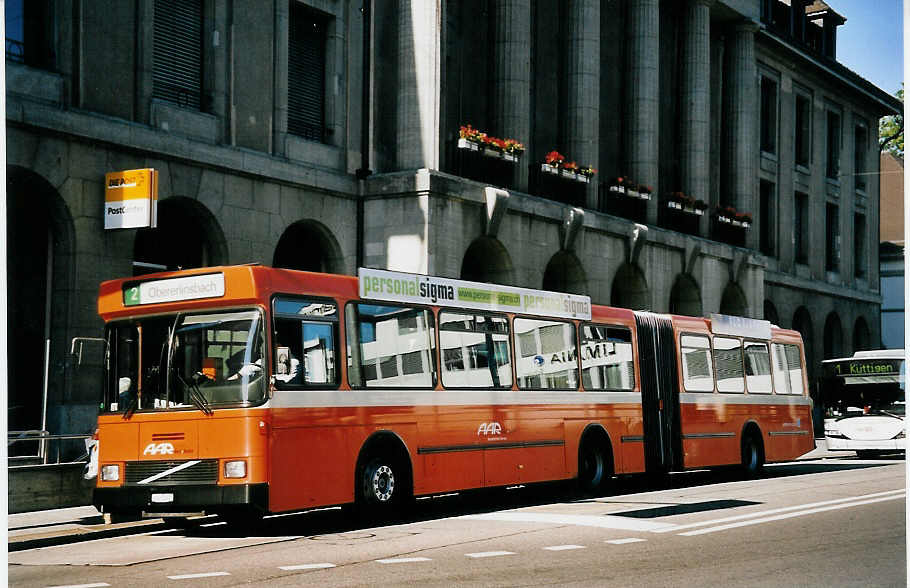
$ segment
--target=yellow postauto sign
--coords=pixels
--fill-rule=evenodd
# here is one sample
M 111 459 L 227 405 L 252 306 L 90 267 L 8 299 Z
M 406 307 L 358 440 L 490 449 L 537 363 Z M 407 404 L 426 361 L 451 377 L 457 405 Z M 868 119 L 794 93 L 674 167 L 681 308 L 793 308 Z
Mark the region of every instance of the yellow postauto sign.
M 360 296 L 369 299 L 405 303 L 434 304 L 482 310 L 508 311 L 522 314 L 590 320 L 591 316 L 591 303 L 589 297 L 584 296 L 468 281 L 366 268 L 358 268 Z
M 105 177 L 105 198 L 104 209 L 105 229 L 115 229 L 153 227 L 157 226 L 157 172 L 153 169 L 148 168 L 107 173 Z

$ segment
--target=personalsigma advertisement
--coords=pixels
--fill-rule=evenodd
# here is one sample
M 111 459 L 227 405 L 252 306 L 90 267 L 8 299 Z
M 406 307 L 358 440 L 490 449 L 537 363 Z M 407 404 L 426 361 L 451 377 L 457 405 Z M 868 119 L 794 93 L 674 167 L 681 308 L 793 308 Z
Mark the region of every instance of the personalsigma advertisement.
M 522 314 L 588 320 L 591 316 L 591 301 L 587 296 L 520 288 L 495 284 L 474 282 L 431 276 L 365 268 L 359 268 L 360 296 L 365 299 L 404 303 L 441 305 L 478 310 L 501 311 Z

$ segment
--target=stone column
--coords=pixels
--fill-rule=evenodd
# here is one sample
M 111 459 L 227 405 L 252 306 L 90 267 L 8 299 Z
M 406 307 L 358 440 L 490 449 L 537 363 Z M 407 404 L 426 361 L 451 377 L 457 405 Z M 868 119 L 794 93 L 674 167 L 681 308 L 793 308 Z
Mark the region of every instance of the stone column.
M 723 151 L 728 157 L 724 169 L 726 180 L 724 184 L 726 193 L 721 193 L 721 204 L 731 205 L 741 212 L 749 212 L 756 215 L 758 181 L 756 172 L 758 153 L 757 68 L 754 43 L 754 36 L 759 24 L 751 20 L 735 25 L 733 33 L 728 40 L 724 78 L 728 82 L 724 104 L 725 133 Z M 746 245 L 751 248 L 756 248 L 758 240 L 754 227 L 747 232 Z
M 625 156 L 626 162 L 626 174 L 634 181 L 652 186 L 655 196 L 648 205 L 648 223 L 657 224 L 659 184 L 658 177 L 659 137 L 659 0 L 631 0 L 628 5 L 627 47 L 628 61 L 626 80 L 626 119 L 628 127 L 625 136 L 627 143 Z
M 599 153 L 600 63 L 600 0 L 570 0 L 567 9 L 567 110 L 565 122 L 566 156 L 580 165 L 589 165 L 599 168 Z M 598 190 L 595 182 L 588 185 L 586 196 L 586 207 L 593 209 L 597 208 Z
M 531 0 L 496 0 L 493 4 L 493 17 L 495 28 L 493 43 L 494 48 L 492 133 L 500 138 L 512 138 L 524 143 L 530 154 L 530 97 L 531 75 L 530 55 L 531 49 Z M 527 155 L 520 160 L 518 190 L 528 192 Z
M 680 136 L 681 188 L 687 195 L 709 202 L 710 168 L 710 82 L 711 78 L 710 9 L 713 0 L 688 0 L 684 20 L 681 87 L 682 97 L 680 112 Z M 699 228 L 700 234 L 704 234 L 706 223 L 703 216 Z
M 398 0 L 398 79 L 399 85 L 396 146 L 396 168 L 400 170 L 425 168 L 439 169 L 440 41 L 440 6 L 438 2 L 419 0 Z

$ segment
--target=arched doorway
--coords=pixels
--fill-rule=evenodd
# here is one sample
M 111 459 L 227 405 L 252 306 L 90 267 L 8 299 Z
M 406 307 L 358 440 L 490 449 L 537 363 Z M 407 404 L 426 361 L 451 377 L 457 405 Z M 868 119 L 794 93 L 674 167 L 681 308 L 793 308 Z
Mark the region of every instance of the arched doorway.
M 322 224 L 313 220 L 301 220 L 290 225 L 284 232 L 279 240 L 275 250 L 272 263 L 274 267 L 328 273 L 344 273 L 343 260 L 338 242 L 327 228 Z
M 746 297 L 741 288 L 735 282 L 730 282 L 725 289 L 722 295 L 719 312 L 726 315 L 739 316 L 745 317 L 748 313 L 748 306 Z
M 686 274 L 680 274 L 675 281 L 670 295 L 669 312 L 675 314 L 699 317 L 702 316 L 702 302 L 698 285 L 690 275 Z
M 222 265 L 228 262 L 228 249 L 224 234 L 217 220 L 205 206 L 192 199 L 184 197 L 170 197 L 159 202 L 157 227 L 138 230 L 135 238 L 133 259 L 134 275 L 141 275 L 150 272 Z
M 858 317 L 854 325 L 853 334 L 853 352 L 872 349 L 871 337 L 870 330 L 867 323 L 863 317 Z
M 544 275 L 542 287 L 545 290 L 578 294 L 587 294 L 587 278 L 581 264 L 575 255 L 568 251 L 562 250 L 553 256 L 547 266 Z
M 65 365 L 68 338 L 67 323 L 69 300 L 73 289 L 74 249 L 75 237 L 73 219 L 63 199 L 46 180 L 33 172 L 16 166 L 8 166 L 6 195 L 7 219 L 7 305 L 16 312 L 9 312 L 7 318 L 8 430 L 15 431 L 53 427 L 42 412 L 43 394 L 46 382 L 49 415 L 54 404 L 62 402 L 65 379 L 65 370 L 51 366 Z
M 480 237 L 470 245 L 463 258 L 460 274 L 461 279 L 480 282 L 487 282 L 508 285 L 512 285 L 512 262 L 505 247 L 496 239 L 489 237 Z
M 647 283 L 643 274 L 636 266 L 627 263 L 621 266 L 614 277 L 611 292 L 611 305 L 634 310 L 648 310 L 650 306 L 650 294 Z
M 843 343 L 843 333 L 840 319 L 835 312 L 831 312 L 826 319 L 824 330 L 824 338 L 823 343 L 824 355 L 824 359 L 838 358 L 844 356 Z
M 813 327 L 811 317 L 806 307 L 800 306 L 794 313 L 792 325 L 792 329 L 798 331 L 803 339 L 804 349 L 809 375 L 814 374 L 814 367 L 817 359 L 814 355 L 814 346 Z
M 780 321 L 778 313 L 775 306 L 771 301 L 766 299 L 764 302 L 764 319 L 768 321 L 774 325 L 780 325 Z

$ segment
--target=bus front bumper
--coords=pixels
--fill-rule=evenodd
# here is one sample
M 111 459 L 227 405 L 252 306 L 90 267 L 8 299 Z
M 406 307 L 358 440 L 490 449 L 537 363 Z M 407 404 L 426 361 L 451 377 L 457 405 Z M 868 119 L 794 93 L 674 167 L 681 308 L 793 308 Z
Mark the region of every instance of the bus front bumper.
M 268 483 L 256 484 L 222 486 L 214 485 L 183 485 L 161 486 L 127 486 L 112 488 L 95 488 L 93 494 L 93 505 L 102 512 L 133 511 L 140 511 L 148 513 L 195 512 L 218 513 L 232 510 L 252 509 L 264 514 L 268 509 Z
M 905 450 L 905 439 L 873 440 L 862 440 L 848 439 L 841 437 L 834 437 L 826 436 L 826 446 L 828 450 L 840 451 L 841 450 L 880 450 L 884 451 Z

